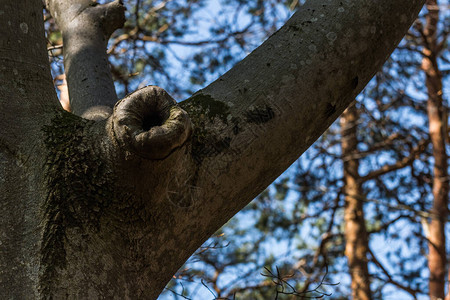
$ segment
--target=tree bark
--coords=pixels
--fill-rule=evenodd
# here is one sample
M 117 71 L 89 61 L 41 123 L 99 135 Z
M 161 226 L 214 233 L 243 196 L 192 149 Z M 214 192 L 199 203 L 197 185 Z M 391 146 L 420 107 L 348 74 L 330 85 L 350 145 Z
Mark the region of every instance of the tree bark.
M 100 35 L 88 16 L 96 11 L 105 24 L 116 18 L 116 14 L 104 14 L 104 6 L 84 6 L 88 1 L 53 2 L 68 6 L 62 12 L 75 23 L 62 31 L 78 38 L 79 44 L 65 38 L 65 59 L 71 62 L 66 69 L 73 114 L 63 111 L 58 102 L 50 75 L 44 35 L 40 0 L 5 0 L 0 3 L 0 129 L 0 176 L 1 242 L 0 289 L 0 298 L 89 299 L 155 299 L 175 272 L 202 243 L 286 169 L 339 115 L 361 90 L 391 53 L 415 18 L 423 0 L 310 1 L 288 21 L 286 25 L 234 68 L 212 84 L 179 105 L 164 91 L 155 87 L 145 88 L 118 101 L 109 119 L 94 121 L 79 117 L 97 106 L 110 107 L 115 100 L 112 92 L 96 103 L 96 97 L 81 92 L 94 86 L 92 93 L 112 88 L 108 75 L 95 69 L 107 70 L 107 60 L 101 59 L 106 35 Z M 92 50 L 95 61 L 81 59 Z
M 349 270 L 352 280 L 351 286 L 352 292 L 352 298 L 356 300 L 368 300 L 372 299 L 370 284 L 370 278 L 368 270 L 368 260 L 367 256 L 369 251 L 368 240 L 368 236 L 365 224 L 365 220 L 363 208 L 363 201 L 361 201 L 362 190 L 359 172 L 359 162 L 357 158 L 351 158 L 343 161 L 344 169 L 344 184 L 343 189 L 345 196 L 345 204 L 344 215 L 345 225 L 344 234 L 346 242 L 345 252 L 348 262 Z M 343 113 L 340 119 L 342 142 L 341 140 L 342 154 L 343 157 L 350 157 L 358 151 L 357 147 L 358 143 L 357 137 L 358 121 L 358 113 L 356 105 L 352 105 Z
M 437 61 L 439 54 L 437 36 L 437 26 L 439 19 L 439 7 L 436 0 L 427 0 L 426 5 L 428 12 L 426 16 L 426 24 L 423 31 L 425 47 L 423 51 L 424 57 L 422 64 L 422 69 L 425 73 L 426 77 L 426 84 L 428 95 L 427 107 L 429 123 L 429 133 L 433 148 L 434 165 L 433 174 L 433 199 L 432 217 L 429 228 L 429 244 L 428 265 L 430 273 L 429 284 L 429 293 L 430 299 L 444 299 L 445 295 L 446 269 L 446 265 L 445 226 L 448 214 L 448 196 L 449 191 L 448 176 L 448 169 L 446 148 L 447 124 L 447 109 L 443 103 L 442 76 Z
M 42 155 L 43 137 L 40 127 L 48 123 L 54 111 L 60 107 L 54 90 L 46 48 L 42 16 L 42 2 L 33 0 L 22 1 L 0 1 L 0 8 L 0 207 L 0 299 L 39 299 L 39 293 L 37 289 L 39 278 L 41 226 L 40 203 L 45 197 L 46 192 L 43 183 L 42 167 L 45 159 Z

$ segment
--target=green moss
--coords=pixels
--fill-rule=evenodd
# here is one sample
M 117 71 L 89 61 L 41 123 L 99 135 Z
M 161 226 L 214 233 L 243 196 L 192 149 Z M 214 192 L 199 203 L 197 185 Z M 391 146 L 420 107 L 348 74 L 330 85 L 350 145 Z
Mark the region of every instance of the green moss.
M 215 133 L 207 129 L 215 125 L 211 124 L 219 119 L 223 124 L 228 124 L 228 117 L 230 113 L 229 106 L 221 101 L 217 101 L 209 95 L 199 93 L 194 95 L 189 99 L 180 104 L 180 105 L 189 115 L 194 126 L 194 133 L 192 139 L 192 156 L 197 163 L 201 163 L 205 157 L 209 157 L 217 155 L 230 147 L 231 138 L 226 137 L 222 138 L 217 137 Z
M 182 108 L 186 110 L 194 108 L 201 113 L 211 121 L 212 121 L 217 117 L 225 123 L 227 122 L 227 117 L 229 113 L 229 106 L 221 101 L 216 100 L 209 95 L 204 95 L 201 93 L 197 93 L 199 94 L 194 94 L 191 98 L 181 104 Z
M 111 178 L 99 151 L 99 147 L 95 147 L 93 140 L 86 138 L 87 132 L 94 122 L 85 120 L 70 113 L 64 112 L 53 119 L 49 125 L 42 128 L 45 136 L 45 142 L 47 153 L 45 168 L 46 182 L 48 191 L 46 200 L 42 207 L 45 222 L 44 227 L 43 244 L 41 258 L 41 275 L 40 279 L 41 293 L 45 299 L 51 297 L 50 293 L 58 278 L 58 269 L 64 269 L 66 265 L 66 254 L 65 249 L 66 229 L 71 228 L 78 228 L 87 239 L 90 232 L 98 231 L 100 215 L 112 197 L 112 187 Z

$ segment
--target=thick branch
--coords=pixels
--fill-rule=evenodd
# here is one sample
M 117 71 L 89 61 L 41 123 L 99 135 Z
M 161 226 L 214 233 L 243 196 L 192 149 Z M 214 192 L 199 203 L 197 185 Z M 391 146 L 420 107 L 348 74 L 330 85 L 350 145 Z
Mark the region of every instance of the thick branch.
M 188 224 L 200 218 L 205 225 L 200 225 L 205 238 L 215 231 L 268 185 L 299 157 L 342 112 L 377 71 L 396 46 L 414 20 L 423 4 L 423 0 L 343 1 L 309 1 L 275 34 L 230 71 L 206 88 L 196 93 L 180 105 L 189 113 L 194 125 L 194 133 L 191 145 L 191 152 L 196 175 L 190 182 L 198 190 L 199 198 Z
M 108 40 L 113 31 L 123 26 L 124 20 L 124 7 L 119 0 L 103 5 L 97 5 L 93 0 L 78 0 L 74 1 L 56 0 L 47 0 L 47 5 L 63 34 L 64 52 L 64 63 L 67 79 L 72 110 L 75 114 L 90 119 L 105 119 L 111 114 L 112 108 L 117 101 L 117 97 L 109 66 L 106 50 Z

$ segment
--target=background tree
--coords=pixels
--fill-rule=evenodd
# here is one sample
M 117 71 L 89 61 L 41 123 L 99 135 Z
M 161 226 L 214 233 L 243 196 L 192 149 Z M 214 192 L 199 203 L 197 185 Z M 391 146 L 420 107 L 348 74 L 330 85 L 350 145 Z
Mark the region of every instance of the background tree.
M 433 207 L 431 211 L 432 216 L 429 226 L 429 231 L 425 233 L 429 243 L 428 264 L 430 273 L 429 294 L 431 299 L 444 299 L 446 286 L 447 260 L 445 227 L 448 217 L 448 201 L 449 193 L 448 158 L 446 150 L 446 143 L 448 140 L 448 106 L 444 104 L 443 98 L 442 77 L 439 65 L 438 60 L 447 42 L 448 27 L 444 29 L 445 34 L 439 34 L 439 13 L 440 9 L 436 0 L 429 0 L 426 4 L 428 12 L 426 16 L 426 23 L 424 27 L 419 26 L 419 31 L 423 39 L 423 50 L 422 69 L 426 75 L 426 79 L 425 83 L 428 95 L 427 106 L 430 139 L 433 146 L 433 156 L 434 160 L 433 177 Z M 450 290 L 448 297 L 450 300 Z

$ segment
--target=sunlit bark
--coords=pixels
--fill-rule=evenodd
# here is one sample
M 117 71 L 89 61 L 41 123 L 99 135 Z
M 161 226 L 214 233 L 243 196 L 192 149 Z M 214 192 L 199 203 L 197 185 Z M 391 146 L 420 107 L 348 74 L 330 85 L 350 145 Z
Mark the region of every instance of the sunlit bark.
M 426 85 L 428 93 L 427 109 L 428 113 L 430 138 L 433 146 L 434 167 L 433 172 L 433 200 L 432 217 L 429 227 L 429 244 L 428 265 L 430 273 L 429 286 L 429 293 L 430 299 L 444 299 L 445 293 L 446 272 L 447 264 L 446 258 L 445 233 L 445 226 L 448 214 L 448 196 L 449 191 L 448 176 L 448 169 L 446 148 L 447 124 L 447 109 L 443 103 L 442 76 L 438 66 L 437 58 L 439 54 L 437 36 L 437 26 L 439 19 L 439 7 L 436 0 L 427 0 L 426 5 L 428 12 L 426 16 L 426 24 L 423 31 L 424 41 L 424 48 L 423 53 L 425 57 L 422 62 L 422 69 L 426 75 Z

